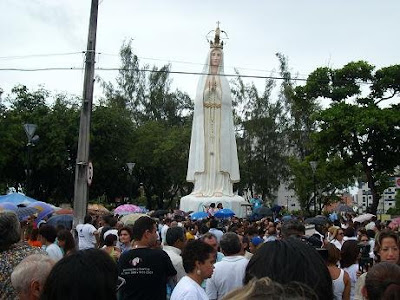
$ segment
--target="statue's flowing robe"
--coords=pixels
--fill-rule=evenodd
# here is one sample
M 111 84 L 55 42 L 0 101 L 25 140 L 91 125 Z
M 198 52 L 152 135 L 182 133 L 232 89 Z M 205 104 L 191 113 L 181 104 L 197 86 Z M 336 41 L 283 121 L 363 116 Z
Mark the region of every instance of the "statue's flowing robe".
M 203 74 L 200 79 L 198 84 L 194 106 L 194 112 L 189 156 L 187 176 L 187 181 L 194 183 L 194 188 L 192 194 L 204 196 L 222 195 L 233 196 L 233 182 L 240 182 L 240 178 L 236 143 L 233 120 L 231 92 L 228 81 L 224 75 L 223 60 L 223 52 L 217 75 L 205 75 L 210 73 L 210 59 L 211 49 L 209 53 L 203 70 Z

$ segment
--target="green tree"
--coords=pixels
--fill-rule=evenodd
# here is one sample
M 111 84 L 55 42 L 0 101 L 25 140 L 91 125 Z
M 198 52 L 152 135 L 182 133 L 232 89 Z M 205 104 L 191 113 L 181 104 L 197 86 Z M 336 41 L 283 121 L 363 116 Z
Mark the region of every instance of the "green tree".
M 280 73 L 283 78 L 281 86 L 280 97 L 284 105 L 287 119 L 286 128 L 289 161 L 289 187 L 294 190 L 296 194 L 302 209 L 310 213 L 310 209 L 313 205 L 314 195 L 314 175 L 310 165 L 310 161 L 317 161 L 318 165 L 315 173 L 316 189 L 316 193 L 315 198 L 317 203 L 316 208 L 318 209 L 323 207 L 336 199 L 337 192 L 350 185 L 354 182 L 354 177 L 357 173 L 355 168 L 351 166 L 346 166 L 342 160 L 337 155 L 333 155 L 328 158 L 319 154 L 318 145 L 314 144 L 312 138 L 313 134 L 318 131 L 318 123 L 314 117 L 321 112 L 320 97 L 320 91 L 325 88 L 318 83 L 322 80 L 328 80 L 328 76 L 324 72 L 325 68 L 321 68 L 312 73 L 308 78 L 305 85 L 301 85 L 295 86 L 295 82 L 289 69 L 288 58 L 278 52 L 277 56 L 280 62 Z
M 40 140 L 31 150 L 32 187 L 30 196 L 47 201 L 68 201 L 72 198 L 73 186 L 73 167 L 75 163 L 76 151 L 76 136 L 78 120 L 78 113 L 76 104 L 77 100 L 65 95 L 56 95 L 53 100 L 48 91 L 41 88 L 35 91 L 30 91 L 23 85 L 14 87 L 10 96 L 5 99 L 9 104 L 8 109 L 2 111 L 3 117 L 0 122 L 1 157 L 0 162 L 0 180 L 4 186 L 13 186 L 24 185 L 26 178 L 25 170 L 27 166 L 27 150 L 26 146 L 27 140 L 23 127 L 24 123 L 33 123 L 38 125 L 36 133 L 40 136 Z M 52 101 L 53 105 L 47 105 L 47 101 Z
M 108 101 L 115 102 L 125 107 L 131 112 L 133 121 L 138 127 L 148 121 L 166 121 L 171 124 L 181 124 L 187 120 L 187 116 L 193 109 L 193 105 L 188 95 L 178 90 L 171 92 L 171 80 L 169 75 L 170 65 L 165 65 L 160 68 L 153 66 L 145 65 L 141 66 L 138 57 L 134 54 L 130 42 L 123 44 L 120 51 L 121 65 L 119 73 L 116 79 L 117 84 L 107 83 L 101 80 L 104 89 L 105 97 Z
M 307 87 L 312 95 L 316 97 L 325 97 L 333 101 L 329 108 L 321 112 L 316 118 L 320 130 L 313 135 L 315 146 L 320 157 L 328 159 L 334 156 L 340 157 L 348 168 L 358 167 L 362 170 L 363 176 L 368 183 L 373 199 L 370 211 L 375 215 L 381 194 L 389 185 L 388 178 L 393 175 L 395 169 L 400 163 L 399 153 L 400 147 L 400 113 L 398 104 L 393 104 L 382 108 L 378 104 L 385 100 L 393 98 L 400 92 L 400 65 L 383 68 L 374 72 L 374 67 L 366 62 L 360 61 L 350 63 L 339 69 L 322 68 L 317 70 L 310 75 L 309 80 L 312 84 Z M 369 85 L 369 91 L 365 90 Z
M 135 131 L 135 141 L 132 150 L 132 156 L 136 164 L 134 173 L 139 183 L 143 183 L 148 203 L 148 208 L 153 209 L 168 207 L 178 194 L 187 194 L 189 185 L 186 181 L 187 162 L 189 149 L 190 135 L 190 126 L 171 126 L 165 122 L 149 121 Z M 165 200 L 168 203 L 164 204 Z
M 190 115 L 193 109 L 193 105 L 188 95 L 178 90 L 171 91 L 171 80 L 169 76 L 170 65 L 166 65 L 159 68 L 146 65 L 141 66 L 137 56 L 132 51 L 131 42 L 123 44 L 120 51 L 121 59 L 121 67 L 115 84 L 102 82 L 105 95 L 104 105 L 118 107 L 122 110 L 127 110 L 133 126 L 130 132 L 132 136 L 130 144 L 129 161 L 135 161 L 134 177 L 137 181 L 134 190 L 137 191 L 138 183 L 143 183 L 149 207 L 163 207 L 166 200 L 168 206 L 179 192 L 183 193 L 188 188 L 185 180 L 187 164 L 187 153 L 189 148 L 191 119 Z
M 238 154 L 240 163 L 241 177 L 241 182 L 238 188 L 249 188 L 253 193 L 253 188 L 265 198 L 274 199 L 281 181 L 286 175 L 286 154 L 285 123 L 284 113 L 281 101 L 271 102 L 271 94 L 276 82 L 270 79 L 265 82 L 264 90 L 260 95 L 254 84 L 245 84 L 238 73 L 238 77 L 232 83 L 233 100 L 236 105 L 236 118 L 238 125 L 240 134 L 238 140 Z
M 129 181 L 128 183 L 126 164 L 132 161 L 131 154 L 134 143 L 134 135 L 135 127 L 132 121 L 129 111 L 124 107 L 119 106 L 112 102 L 107 105 L 101 103 L 93 108 L 92 123 L 91 129 L 92 133 L 90 159 L 93 163 L 94 171 L 93 183 L 90 189 L 90 199 L 102 196 L 105 196 L 108 201 L 114 202 L 116 197 L 122 197 L 129 194 Z

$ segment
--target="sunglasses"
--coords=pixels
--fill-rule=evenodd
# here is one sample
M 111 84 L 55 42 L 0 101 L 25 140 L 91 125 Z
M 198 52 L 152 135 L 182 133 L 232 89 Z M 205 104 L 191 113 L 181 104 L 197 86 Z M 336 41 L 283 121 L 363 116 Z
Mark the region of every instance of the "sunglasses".
M 126 284 L 126 280 L 123 278 L 119 276 L 118 276 L 117 280 L 117 284 L 116 291 L 118 291 L 122 286 Z

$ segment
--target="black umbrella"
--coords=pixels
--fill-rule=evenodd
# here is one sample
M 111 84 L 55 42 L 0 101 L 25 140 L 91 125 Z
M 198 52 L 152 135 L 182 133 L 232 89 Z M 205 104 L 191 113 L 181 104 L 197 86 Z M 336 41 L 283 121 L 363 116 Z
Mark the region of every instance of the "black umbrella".
M 271 216 L 273 216 L 273 212 L 272 209 L 264 206 L 261 207 L 255 210 L 254 214 L 255 214 L 262 217 Z
M 335 210 L 337 212 L 354 213 L 353 208 L 345 204 L 342 203 L 338 205 Z
M 318 217 L 307 218 L 305 221 L 306 224 L 323 225 L 324 225 L 328 223 L 328 219 L 326 217 L 320 216 L 316 216 Z
M 169 213 L 169 211 L 167 210 L 158 210 L 154 211 L 151 215 L 153 217 L 157 217 L 165 215 Z
M 73 220 L 73 215 L 55 215 L 48 219 L 46 223 L 55 227 L 58 225 L 64 225 L 65 228 L 69 230 L 72 228 Z

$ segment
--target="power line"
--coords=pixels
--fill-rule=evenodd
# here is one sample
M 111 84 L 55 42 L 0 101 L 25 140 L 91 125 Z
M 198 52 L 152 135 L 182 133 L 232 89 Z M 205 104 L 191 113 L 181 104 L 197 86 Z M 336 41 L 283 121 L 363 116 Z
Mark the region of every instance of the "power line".
M 28 59 L 30 58 L 43 57 L 61 56 L 81 54 L 86 54 L 87 50 L 85 51 L 73 52 L 59 53 L 37 54 L 28 55 L 8 56 L 4 56 L 0 57 L 0 60 Z M 138 56 L 138 59 L 157 61 L 168 63 L 173 63 L 191 65 L 197 65 L 202 66 L 205 64 L 200 63 L 185 61 L 175 60 L 171 60 L 162 58 L 158 58 L 146 57 Z M 225 68 L 230 68 L 234 69 L 235 68 L 239 70 L 244 70 L 261 72 L 270 73 L 279 73 L 278 71 L 272 70 L 259 69 L 243 67 L 231 66 L 226 65 Z M 120 55 L 116 54 L 100 52 L 95 53 L 100 56 L 100 55 L 116 57 L 120 57 Z M 304 73 L 299 75 L 305 75 Z
M 155 61 L 159 61 L 169 63 L 176 63 L 180 64 L 193 65 L 204 66 L 204 63 L 188 62 L 189 61 L 171 60 L 169 59 L 155 58 L 138 56 L 137 55 L 138 59 L 139 59 Z M 229 68 L 241 70 L 257 71 L 261 72 L 270 73 L 279 73 L 279 71 L 271 70 L 260 69 L 241 67 L 225 65 L 224 67 L 225 69 Z M 121 55 L 115 54 L 99 52 L 96 54 L 101 55 L 117 57 L 121 57 L 119 56 Z M 304 75 L 306 74 L 302 74 L 300 75 Z
M 85 52 L 83 51 L 79 51 L 81 52 L 76 52 L 58 53 L 40 54 L 25 55 L 11 56 L 4 56 L 0 57 L 1 60 L 6 60 L 19 59 L 23 59 L 37 57 L 44 57 L 59 56 L 63 56 L 70 55 L 81 54 Z
M 123 68 L 108 68 L 98 67 L 94 70 L 101 71 L 137 71 L 153 73 L 164 73 L 180 75 L 211 75 L 210 73 L 178 71 L 164 70 L 141 69 Z M 48 67 L 46 68 L 0 68 L 0 71 L 6 71 L 29 72 L 52 71 L 81 71 L 84 69 L 81 67 Z M 287 78 L 276 76 L 249 75 L 244 74 L 224 74 L 218 76 L 233 77 L 260 79 L 287 80 Z M 305 78 L 291 78 L 290 81 L 300 81 L 305 82 L 308 80 Z M 372 84 L 372 82 L 368 81 L 359 81 L 358 84 Z M 328 81 L 322 80 L 312 80 L 315 82 L 325 83 Z M 345 81 L 336 82 L 345 84 Z

